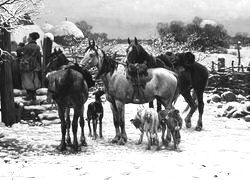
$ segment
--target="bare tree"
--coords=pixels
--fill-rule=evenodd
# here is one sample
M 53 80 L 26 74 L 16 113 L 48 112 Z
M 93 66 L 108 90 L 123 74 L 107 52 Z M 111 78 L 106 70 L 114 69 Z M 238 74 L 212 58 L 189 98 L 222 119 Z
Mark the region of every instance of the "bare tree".
M 6 26 L 7 25 L 11 27 L 21 24 L 24 22 L 31 21 L 39 14 L 40 9 L 42 6 L 42 0 L 0 0 L 0 28 L 5 28 Z

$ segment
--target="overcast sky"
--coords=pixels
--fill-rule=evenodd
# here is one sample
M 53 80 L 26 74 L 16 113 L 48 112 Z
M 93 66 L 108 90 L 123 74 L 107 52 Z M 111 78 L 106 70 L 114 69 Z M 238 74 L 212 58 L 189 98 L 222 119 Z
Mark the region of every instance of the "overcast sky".
M 39 23 L 50 23 L 54 25 L 63 20 L 67 17 L 70 21 L 75 22 L 81 20 L 85 20 L 93 27 L 95 32 L 106 32 L 109 37 L 119 37 L 124 38 L 137 36 L 138 37 L 148 37 L 156 33 L 155 27 L 157 22 L 169 22 L 173 20 L 180 20 L 186 23 L 191 22 L 194 17 L 198 16 L 204 19 L 209 19 L 214 20 L 224 25 L 230 34 L 234 34 L 237 32 L 248 32 L 250 35 L 250 0 L 44 0 L 44 8 L 41 13 Z

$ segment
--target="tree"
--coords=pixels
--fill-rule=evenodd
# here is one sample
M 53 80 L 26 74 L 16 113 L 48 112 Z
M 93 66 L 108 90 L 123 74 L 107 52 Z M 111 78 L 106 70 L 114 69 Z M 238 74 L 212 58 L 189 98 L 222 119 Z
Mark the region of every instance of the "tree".
M 5 28 L 4 24 L 6 24 L 12 27 L 17 25 L 22 24 L 25 22 L 29 22 L 33 21 L 35 17 L 39 14 L 39 11 L 42 5 L 42 0 L 0 0 L 0 27 Z
M 81 21 L 75 23 L 78 28 L 82 31 L 85 37 L 89 37 L 91 35 L 91 31 L 93 27 L 86 22 L 85 20 L 81 20 Z
M 244 46 L 250 43 L 250 38 L 248 37 L 248 33 L 244 32 L 237 32 L 233 38 L 233 40 L 235 44 L 239 41 L 240 41 L 243 46 Z

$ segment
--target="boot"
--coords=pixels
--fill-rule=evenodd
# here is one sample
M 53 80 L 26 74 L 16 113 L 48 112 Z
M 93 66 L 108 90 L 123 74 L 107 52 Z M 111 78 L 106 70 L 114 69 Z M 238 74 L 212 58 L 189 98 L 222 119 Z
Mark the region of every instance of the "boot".
M 34 101 L 36 100 L 36 90 L 32 90 L 31 93 L 31 100 Z
M 32 94 L 31 90 L 26 90 L 27 94 L 26 93 L 26 97 L 22 98 L 27 101 L 33 100 L 32 99 Z

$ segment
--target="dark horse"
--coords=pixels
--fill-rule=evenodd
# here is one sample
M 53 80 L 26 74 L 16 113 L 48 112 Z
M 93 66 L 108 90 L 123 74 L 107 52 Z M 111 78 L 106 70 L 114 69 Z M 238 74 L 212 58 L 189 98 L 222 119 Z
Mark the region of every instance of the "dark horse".
M 78 150 L 77 132 L 78 126 L 78 120 L 80 116 L 81 136 L 80 142 L 81 140 L 82 145 L 87 146 L 84 133 L 84 120 L 83 116 L 84 108 L 84 104 L 88 97 L 88 89 L 95 84 L 94 83 L 91 76 L 87 71 L 82 69 L 76 64 L 71 64 L 62 51 L 56 51 L 56 50 L 52 53 L 50 62 L 47 66 L 47 70 L 52 72 L 48 72 L 46 76 L 46 84 L 48 88 L 48 93 L 54 99 L 58 106 L 58 111 L 59 117 L 61 121 L 61 129 L 62 135 L 61 142 L 58 148 L 61 151 L 66 149 L 66 144 L 65 140 L 66 130 L 67 128 L 67 143 L 71 144 L 70 135 L 69 137 L 70 122 L 69 109 L 72 107 L 74 110 L 74 114 L 72 124 L 72 129 L 74 138 L 73 142 L 73 146 L 74 150 Z M 65 122 L 65 111 L 67 116 Z
M 180 93 L 191 108 L 188 114 L 185 119 L 187 129 L 191 127 L 191 118 L 197 107 L 195 100 L 191 95 L 190 93 L 193 88 L 194 92 L 195 97 L 198 101 L 199 121 L 198 119 L 197 125 L 195 129 L 199 132 L 201 130 L 203 126 L 202 121 L 202 117 L 204 108 L 203 95 L 204 92 L 207 84 L 209 73 L 206 67 L 195 61 L 195 56 L 190 52 L 182 53 L 178 53 L 174 54 L 170 52 L 166 53 L 156 57 L 160 59 L 165 63 L 166 67 L 167 66 L 177 73 L 178 75 L 179 83 L 178 87 L 179 86 Z

